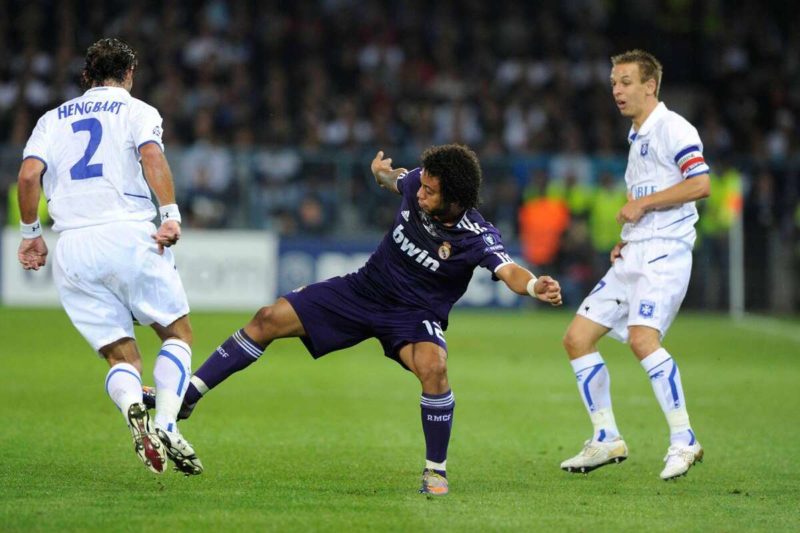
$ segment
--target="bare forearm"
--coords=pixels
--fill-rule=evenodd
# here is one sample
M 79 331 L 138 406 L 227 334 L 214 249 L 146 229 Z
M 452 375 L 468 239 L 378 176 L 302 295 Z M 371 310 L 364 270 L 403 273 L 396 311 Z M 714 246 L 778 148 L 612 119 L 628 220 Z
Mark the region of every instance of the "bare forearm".
M 496 275 L 505 283 L 510 290 L 520 295 L 529 295 L 527 288 L 528 282 L 534 277 L 533 274 L 526 269 L 516 264 L 510 264 L 499 269 Z
M 157 153 L 149 153 L 142 156 L 142 165 L 146 181 L 156 196 L 160 205 L 162 206 L 175 203 L 175 196 L 173 179 L 171 171 L 164 155 L 160 151 Z
M 706 173 L 694 178 L 688 179 L 664 190 L 641 198 L 644 208 L 648 211 L 685 203 L 701 199 L 707 197 L 710 193 L 709 177 Z
M 33 223 L 38 218 L 38 205 L 41 192 L 41 187 L 39 179 L 44 168 L 43 164 L 37 160 L 32 158 L 24 160 L 18 176 L 18 203 L 20 210 L 20 215 L 21 221 L 27 224 Z

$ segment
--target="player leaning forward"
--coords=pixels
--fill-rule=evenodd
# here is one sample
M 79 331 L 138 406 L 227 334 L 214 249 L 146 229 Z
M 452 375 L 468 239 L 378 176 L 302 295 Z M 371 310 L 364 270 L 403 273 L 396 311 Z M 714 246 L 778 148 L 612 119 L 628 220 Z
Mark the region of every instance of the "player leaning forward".
M 44 266 L 48 252 L 36 213 L 42 184 L 56 232 L 60 232 L 54 259 L 53 273 L 63 307 L 80 333 L 108 362 L 111 367 L 105 379 L 105 390 L 124 415 L 133 435 L 136 454 L 153 472 L 164 472 L 167 455 L 185 475 L 202 473 L 202 466 L 191 446 L 178 432 L 176 418 L 190 376 L 192 335 L 187 299 L 169 247 L 178 241 L 181 231 L 171 172 L 163 153 L 160 115 L 154 108 L 130 95 L 136 63 L 135 51 L 117 39 L 101 39 L 88 49 L 82 80 L 87 90 L 83 95 L 66 102 L 41 117 L 25 147 L 19 177 L 19 196 L 22 236 L 18 257 L 24 268 L 36 270 Z M 134 338 L 133 319 L 152 326 L 163 342 L 153 369 L 158 391 L 154 426 L 142 403 L 141 358 Z M 151 221 L 156 215 L 148 184 L 158 197 L 162 222 L 157 231 Z
M 594 427 L 594 434 L 579 454 L 561 464 L 562 469 L 572 472 L 587 472 L 603 465 L 624 460 L 629 453 L 616 425 L 611 406 L 609 373 L 596 346 L 597 341 L 606 334 L 628 343 L 647 374 L 670 427 L 670 443 L 661 477 L 666 480 L 684 475 L 695 462 L 702 459 L 703 451 L 690 425 L 679 370 L 670 353 L 661 346 L 661 340 L 675 317 L 687 290 L 692 264 L 692 248 L 696 237 L 694 225 L 699 219 L 694 201 L 709 196 L 709 171 L 702 154 L 702 146 L 696 129 L 681 116 L 669 110 L 658 99 L 662 70 L 660 63 L 650 53 L 634 50 L 612 58 L 611 86 L 614 99 L 622 115 L 631 119 L 633 124 L 628 137 L 630 148 L 625 178 L 630 199 L 617 215 L 617 221 L 623 224 L 621 240 L 610 253 L 612 267 L 582 303 L 565 335 L 564 344 L 577 378 L 579 390 Z
M 515 293 L 534 297 L 556 306 L 561 304 L 560 286 L 549 276 L 534 277 L 529 271 L 515 264 L 505 251 L 499 232 L 476 211 L 482 174 L 476 155 L 464 146 L 448 145 L 431 147 L 422 154 L 422 167 L 409 171 L 393 168 L 380 151 L 370 166 L 377 182 L 384 188 L 403 197 L 392 227 L 365 265 L 357 272 L 307 286 L 281 297 L 273 305 L 261 308 L 250 322 L 223 343 L 194 374 L 184 401 L 186 417 L 202 394 L 257 360 L 274 339 L 299 336 L 312 356 L 317 358 L 373 337 L 379 340 L 385 355 L 415 374 L 422 386 L 421 405 L 422 426 L 426 444 L 426 460 L 420 492 L 437 495 L 447 494 L 446 460 L 455 403 L 447 375 L 447 346 L 444 335 L 451 307 L 463 295 L 477 265 L 487 269 Z

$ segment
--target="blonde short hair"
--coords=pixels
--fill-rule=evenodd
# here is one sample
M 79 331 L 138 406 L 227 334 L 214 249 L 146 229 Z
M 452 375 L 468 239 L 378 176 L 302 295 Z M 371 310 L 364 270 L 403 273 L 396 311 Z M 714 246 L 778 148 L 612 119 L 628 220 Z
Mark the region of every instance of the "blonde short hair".
M 663 72 L 662 64 L 651 53 L 638 49 L 634 49 L 611 57 L 612 65 L 635 63 L 639 66 L 642 84 L 651 79 L 655 80 L 656 84 L 655 95 L 658 99 Z

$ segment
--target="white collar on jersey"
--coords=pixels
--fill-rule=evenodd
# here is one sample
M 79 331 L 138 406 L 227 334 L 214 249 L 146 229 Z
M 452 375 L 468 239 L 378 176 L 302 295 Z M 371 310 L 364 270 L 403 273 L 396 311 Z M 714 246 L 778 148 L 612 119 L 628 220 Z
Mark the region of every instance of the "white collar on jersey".
M 628 138 L 630 144 L 639 136 L 646 135 L 668 110 L 664 102 L 659 102 L 639 129 L 638 132 L 634 130 L 633 126 L 630 127 Z
M 85 91 L 84 94 L 86 94 L 104 91 L 109 91 L 113 92 L 118 91 L 124 91 L 125 93 L 129 93 L 126 89 L 122 87 L 112 86 L 96 86 L 98 87 L 93 87 Z

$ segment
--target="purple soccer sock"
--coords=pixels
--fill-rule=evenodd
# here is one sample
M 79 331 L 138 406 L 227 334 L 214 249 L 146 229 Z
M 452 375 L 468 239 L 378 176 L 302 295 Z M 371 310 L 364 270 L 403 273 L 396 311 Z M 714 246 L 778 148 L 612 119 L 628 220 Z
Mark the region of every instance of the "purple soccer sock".
M 446 460 L 452 425 L 455 402 L 451 389 L 443 394 L 434 395 L 423 393 L 421 397 L 421 415 L 426 444 L 426 459 L 440 464 Z
M 247 335 L 241 328 L 225 341 L 214 351 L 194 374 L 205 384 L 208 390 L 212 389 L 231 375 L 245 368 L 257 360 L 265 350 Z M 184 398 L 184 403 L 191 405 L 196 403 L 203 395 L 191 381 Z

